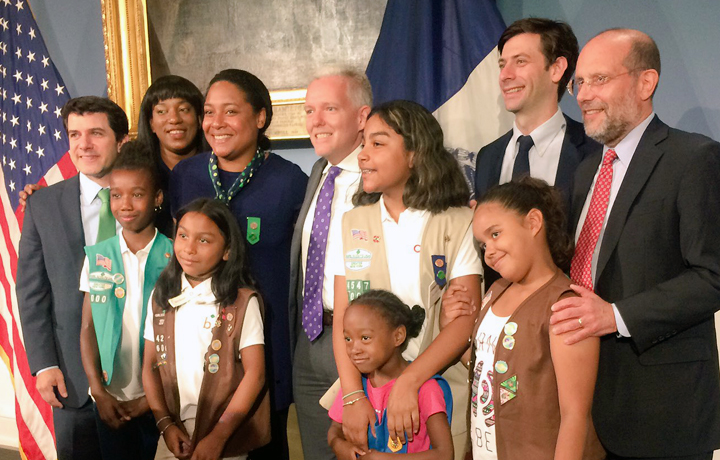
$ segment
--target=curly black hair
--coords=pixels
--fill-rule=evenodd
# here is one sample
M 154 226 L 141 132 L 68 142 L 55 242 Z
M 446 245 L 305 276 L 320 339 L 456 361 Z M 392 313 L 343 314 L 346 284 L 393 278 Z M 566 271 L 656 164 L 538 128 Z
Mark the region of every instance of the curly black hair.
M 542 213 L 545 224 L 547 243 L 554 262 L 563 271 L 569 270 L 574 250 L 574 243 L 572 237 L 568 234 L 566 224 L 565 203 L 558 189 L 549 185 L 542 180 L 525 176 L 519 180 L 499 185 L 488 190 L 478 201 L 477 205 L 484 203 L 494 202 L 500 204 L 507 209 L 516 211 L 519 215 L 526 215 L 531 209 L 537 209 Z
M 348 306 L 361 305 L 372 308 L 380 314 L 387 322 L 391 328 L 396 328 L 400 326 L 404 326 L 406 330 L 406 338 L 400 348 L 403 352 L 407 346 L 408 340 L 418 336 L 422 328 L 425 318 L 425 310 L 417 304 L 411 308 L 400 300 L 396 295 L 391 292 L 377 289 L 379 290 L 370 290 L 355 298 Z

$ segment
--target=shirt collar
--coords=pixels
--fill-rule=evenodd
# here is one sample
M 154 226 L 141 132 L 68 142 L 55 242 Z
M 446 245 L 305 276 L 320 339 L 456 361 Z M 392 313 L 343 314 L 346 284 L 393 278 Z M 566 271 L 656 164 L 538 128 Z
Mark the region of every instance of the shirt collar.
M 156 227 L 155 232 L 153 237 L 147 245 L 136 253 L 137 256 L 144 255 L 148 254 L 157 236 L 158 232 Z M 120 251 L 121 253 L 130 252 L 124 237 L 124 229 L 120 233 L 120 237 L 118 238 Z
M 346 157 L 340 162 L 336 166 L 340 167 L 341 171 L 346 171 L 359 173 L 360 171 L 358 161 L 358 157 L 359 153 L 362 149 L 362 144 L 360 144 Z M 323 172 L 325 175 L 333 165 L 328 162 Z
M 82 204 L 86 206 L 90 205 L 94 200 L 97 196 L 98 193 L 103 187 L 98 184 L 92 180 L 82 173 L 79 173 L 79 182 Z
M 399 216 L 397 224 L 399 225 L 401 221 L 405 222 L 409 219 L 416 219 L 420 220 L 426 215 L 428 211 L 424 210 L 420 210 L 407 207 Z M 384 202 L 382 194 L 379 201 L 381 212 L 381 221 L 383 222 L 387 221 L 388 222 L 396 223 L 394 219 L 390 215 L 386 208 Z
M 566 125 L 566 120 L 559 106 L 554 115 L 542 124 L 536 128 L 529 134 L 533 140 L 535 151 L 541 158 L 543 156 L 550 144 Z M 513 135 L 511 139 L 511 145 L 515 145 L 518 139 L 522 134 L 514 121 L 513 121 Z
M 193 288 L 187 279 L 185 272 L 181 277 L 181 292 L 184 292 L 186 289 L 191 291 L 195 295 L 201 295 L 212 294 L 212 277 L 205 280 Z
M 617 155 L 619 160 L 627 167 L 630 163 L 642 137 L 648 126 L 656 114 L 653 111 L 649 116 L 634 128 L 619 142 L 617 146 L 613 148 Z M 611 148 L 604 144 L 603 149 L 603 156 Z

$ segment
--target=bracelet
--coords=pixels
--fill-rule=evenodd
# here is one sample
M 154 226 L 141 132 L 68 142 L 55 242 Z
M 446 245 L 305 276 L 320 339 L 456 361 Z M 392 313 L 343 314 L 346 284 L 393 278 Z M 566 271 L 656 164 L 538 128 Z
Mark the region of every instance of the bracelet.
M 355 390 L 357 391 L 353 391 L 347 394 L 342 397 L 343 400 L 347 398 L 352 395 L 359 393 L 364 393 L 364 390 Z
M 361 400 L 361 399 L 365 399 L 366 397 L 367 396 L 363 395 L 359 397 L 350 401 L 346 402 L 343 403 L 343 407 L 346 406 L 352 405 L 357 402 Z
M 162 421 L 166 419 L 170 419 L 172 417 L 168 415 L 167 415 L 157 420 L 156 425 L 156 427 L 159 427 L 159 425 Z
M 160 436 L 163 436 L 165 431 L 171 426 L 176 425 L 177 424 L 173 421 L 172 421 L 162 429 L 159 433 Z

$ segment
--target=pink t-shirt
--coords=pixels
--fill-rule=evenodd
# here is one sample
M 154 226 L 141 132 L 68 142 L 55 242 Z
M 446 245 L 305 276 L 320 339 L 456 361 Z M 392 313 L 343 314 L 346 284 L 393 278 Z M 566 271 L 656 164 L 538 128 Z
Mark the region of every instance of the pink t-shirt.
M 446 414 L 446 407 L 443 392 L 435 379 L 430 379 L 423 384 L 419 391 L 418 401 L 420 420 L 420 426 L 419 433 L 413 437 L 413 441 L 408 443 L 408 453 L 422 452 L 430 449 L 430 441 L 426 427 L 428 418 L 437 413 Z M 368 378 L 367 385 L 368 398 L 379 419 L 387 405 L 389 394 L 396 380 L 392 380 L 379 388 L 375 389 Z M 329 412 L 330 419 L 342 424 L 342 392 L 339 392 Z M 351 400 L 361 395 L 357 394 L 350 398 Z

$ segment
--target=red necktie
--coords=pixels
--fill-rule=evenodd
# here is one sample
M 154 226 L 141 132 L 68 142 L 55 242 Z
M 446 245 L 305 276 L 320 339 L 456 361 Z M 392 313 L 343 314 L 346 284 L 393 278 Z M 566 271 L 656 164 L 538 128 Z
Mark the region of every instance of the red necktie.
M 583 224 L 571 264 L 571 278 L 578 284 L 593 290 L 592 267 L 592 259 L 607 212 L 613 173 L 613 162 L 618 158 L 615 150 L 609 149 L 605 153 L 600 171 L 598 175 L 592 195 L 586 218 Z

